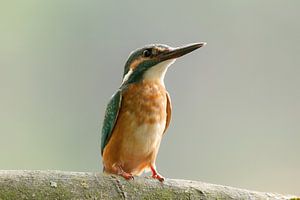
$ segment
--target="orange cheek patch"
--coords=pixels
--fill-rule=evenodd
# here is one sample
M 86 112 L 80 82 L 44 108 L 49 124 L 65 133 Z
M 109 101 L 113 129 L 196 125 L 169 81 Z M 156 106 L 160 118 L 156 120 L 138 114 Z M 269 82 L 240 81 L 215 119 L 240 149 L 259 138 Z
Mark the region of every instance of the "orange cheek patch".
M 130 64 L 130 68 L 131 70 L 135 70 L 139 64 L 143 62 L 143 61 L 147 59 L 141 57 L 135 60 Z

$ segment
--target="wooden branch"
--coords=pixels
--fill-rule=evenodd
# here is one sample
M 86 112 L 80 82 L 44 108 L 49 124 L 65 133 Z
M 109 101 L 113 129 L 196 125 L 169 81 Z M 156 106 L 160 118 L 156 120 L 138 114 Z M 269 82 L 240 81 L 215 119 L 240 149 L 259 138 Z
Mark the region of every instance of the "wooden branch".
M 105 175 L 98 173 L 71 172 L 53 171 L 27 171 L 19 170 L 15 171 L 11 170 L 0 171 L 0 199 L 19 199 L 94 199 L 180 199 L 240 199 L 297 199 L 296 197 L 270 193 L 250 191 L 231 187 L 204 183 L 196 181 L 168 179 L 167 178 L 163 184 L 150 178 L 145 178 L 141 177 L 131 181 L 127 181 L 122 178 L 117 176 Z

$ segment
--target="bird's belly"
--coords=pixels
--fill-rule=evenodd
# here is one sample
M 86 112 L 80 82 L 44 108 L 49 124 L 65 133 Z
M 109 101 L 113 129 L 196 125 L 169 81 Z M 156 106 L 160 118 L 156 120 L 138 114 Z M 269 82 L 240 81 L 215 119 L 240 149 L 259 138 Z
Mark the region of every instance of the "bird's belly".
M 165 121 L 160 123 L 146 124 L 142 124 L 134 128 L 134 124 L 131 130 L 124 133 L 124 139 L 120 147 L 121 153 L 120 158 L 120 162 L 122 163 L 124 170 L 125 170 L 134 174 L 140 174 L 143 170 L 148 168 L 155 161 L 156 157 L 160 144 L 160 143 L 165 126 Z
M 128 156 L 133 156 L 135 159 L 141 157 L 146 157 L 157 151 L 159 147 L 162 136 L 165 126 L 165 122 L 149 124 L 145 123 L 140 125 L 135 128 L 132 128 L 132 132 L 126 132 L 127 138 L 124 142 L 124 148 L 127 150 L 123 152 Z

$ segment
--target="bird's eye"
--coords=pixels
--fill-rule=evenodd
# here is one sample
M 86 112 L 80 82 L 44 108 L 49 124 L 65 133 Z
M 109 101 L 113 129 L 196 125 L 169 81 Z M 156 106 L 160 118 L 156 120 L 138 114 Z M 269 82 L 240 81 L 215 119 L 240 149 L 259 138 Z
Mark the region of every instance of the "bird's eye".
M 147 49 L 143 51 L 143 56 L 145 57 L 147 57 L 151 56 L 151 50 Z

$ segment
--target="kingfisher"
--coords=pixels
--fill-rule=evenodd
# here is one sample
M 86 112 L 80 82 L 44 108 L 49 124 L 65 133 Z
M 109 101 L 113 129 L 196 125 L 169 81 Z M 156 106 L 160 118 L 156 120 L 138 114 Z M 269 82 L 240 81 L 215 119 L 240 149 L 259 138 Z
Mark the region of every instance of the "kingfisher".
M 165 178 L 156 170 L 156 160 L 161 140 L 163 136 L 170 124 L 172 108 L 170 97 L 165 87 L 164 80 L 166 72 L 170 65 L 174 63 L 176 59 L 197 49 L 204 46 L 207 43 L 201 42 L 174 48 L 163 44 L 155 44 L 147 45 L 132 52 L 131 53 L 125 65 L 122 82 L 119 88 L 112 96 L 107 106 L 103 123 L 101 137 L 101 152 L 103 164 L 103 170 L 105 173 L 116 174 L 121 176 L 128 180 L 140 175 L 145 171 L 151 171 L 153 178 L 163 182 Z

